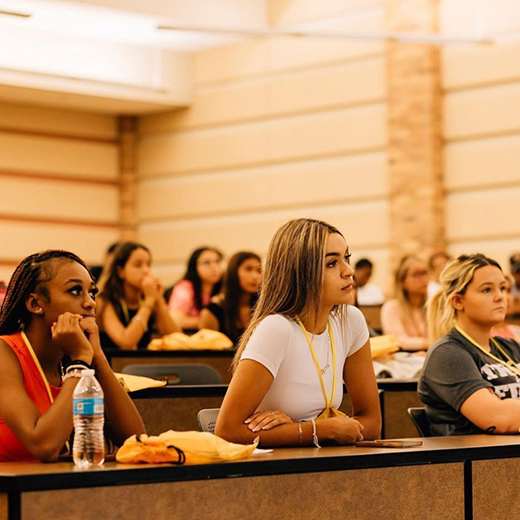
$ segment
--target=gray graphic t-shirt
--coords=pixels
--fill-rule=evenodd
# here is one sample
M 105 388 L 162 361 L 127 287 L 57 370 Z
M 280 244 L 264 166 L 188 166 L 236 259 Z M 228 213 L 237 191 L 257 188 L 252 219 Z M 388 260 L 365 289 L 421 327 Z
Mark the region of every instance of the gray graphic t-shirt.
M 425 363 L 418 387 L 419 396 L 425 405 L 432 435 L 459 435 L 483 432 L 460 413 L 460 407 L 468 397 L 481 388 L 491 388 L 500 399 L 511 398 L 520 399 L 520 377 L 504 365 L 494 360 L 472 344 L 457 331 L 453 329 L 430 348 Z M 516 364 L 520 363 L 520 344 L 512 340 L 495 337 L 495 340 Z M 497 348 L 491 343 L 491 354 L 508 362 Z

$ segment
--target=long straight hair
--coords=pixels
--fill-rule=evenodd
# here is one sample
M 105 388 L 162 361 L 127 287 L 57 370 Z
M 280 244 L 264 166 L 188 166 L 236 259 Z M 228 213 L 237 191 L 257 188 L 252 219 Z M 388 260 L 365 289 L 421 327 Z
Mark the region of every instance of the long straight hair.
M 233 371 L 237 367 L 242 353 L 254 330 L 265 317 L 274 314 L 280 314 L 294 320 L 296 316 L 316 320 L 320 310 L 322 296 L 324 272 L 323 265 L 327 240 L 328 236 L 333 233 L 343 236 L 338 229 L 331 225 L 319 220 L 303 218 L 289 221 L 276 232 L 270 244 L 266 258 L 259 298 L 251 322 L 240 340 L 233 362 Z M 336 306 L 333 311 L 338 311 Z
M 402 258 L 396 271 L 395 276 L 395 296 L 403 312 L 403 320 L 411 324 L 414 323 L 411 306 L 408 293 L 404 287 L 404 281 L 407 275 L 411 265 L 415 261 L 423 262 L 420 258 L 414 255 L 409 255 Z M 425 305 L 427 300 L 427 296 L 425 293 L 421 308 L 424 317 L 426 317 L 426 312 Z
M 244 292 L 240 284 L 238 272 L 241 265 L 248 260 L 253 259 L 261 263 L 260 257 L 256 253 L 244 251 L 236 253 L 230 258 L 224 278 L 222 286 L 222 291 L 223 295 L 222 306 L 224 310 L 224 324 L 226 330 L 232 338 L 236 338 L 239 334 L 238 326 L 240 310 L 240 304 L 242 296 Z M 249 303 L 252 309 L 258 298 L 256 294 L 252 294 Z
M 464 295 L 468 286 L 472 281 L 476 270 L 486 266 L 494 266 L 501 270 L 500 265 L 494 260 L 482 254 L 473 254 L 471 255 L 462 255 L 447 262 L 441 272 L 439 278 L 440 288 L 428 303 L 428 314 L 429 332 L 430 340 L 433 342 L 446 334 L 456 324 L 457 313 L 452 304 L 452 299 L 455 294 Z
M 55 263 L 62 262 L 76 262 L 86 269 L 92 279 L 92 274 L 83 260 L 73 253 L 63 250 L 49 250 L 29 255 L 18 264 L 9 282 L 4 300 L 0 310 L 0 335 L 7 335 L 16 333 L 28 325 L 32 316 L 26 306 L 26 300 L 31 293 L 38 292 L 49 302 L 50 296 L 44 284 L 50 281 L 55 277 L 58 267 Z
M 223 255 L 220 251 L 212 247 L 204 246 L 193 251 L 189 258 L 186 272 L 181 280 L 188 280 L 193 284 L 195 306 L 199 312 L 204 306 L 202 300 L 202 281 L 197 269 L 197 263 L 200 256 L 206 251 L 211 251 L 216 253 L 221 261 L 223 259 Z M 222 281 L 220 280 L 212 287 L 211 296 L 215 296 L 220 292 L 222 285 Z
M 124 281 L 119 274 L 119 269 L 124 267 L 128 261 L 132 253 L 136 250 L 141 249 L 147 252 L 151 256 L 149 249 L 142 244 L 135 242 L 123 242 L 116 248 L 110 261 L 100 278 L 99 283 L 99 287 L 100 291 L 99 296 L 102 301 L 112 303 L 115 309 L 119 308 L 121 304 L 120 302 L 124 297 Z

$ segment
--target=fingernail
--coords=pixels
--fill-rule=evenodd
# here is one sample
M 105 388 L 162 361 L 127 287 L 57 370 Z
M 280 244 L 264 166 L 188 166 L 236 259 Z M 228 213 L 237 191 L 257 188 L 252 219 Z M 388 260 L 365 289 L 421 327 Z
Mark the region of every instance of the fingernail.
M 246 424 L 248 424 L 252 421 L 250 419 L 246 419 L 244 422 Z
M 256 428 L 252 428 L 252 431 L 255 432 L 259 431 L 259 429 L 257 426 Z

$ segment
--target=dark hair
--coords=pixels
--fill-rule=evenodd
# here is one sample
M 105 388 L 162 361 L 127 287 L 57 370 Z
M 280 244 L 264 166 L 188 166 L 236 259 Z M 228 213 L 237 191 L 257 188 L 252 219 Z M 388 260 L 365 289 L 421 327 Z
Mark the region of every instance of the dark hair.
M 368 268 L 373 268 L 373 264 L 369 259 L 365 258 L 362 258 L 356 262 L 355 267 L 356 271 L 357 269 Z
M 120 300 L 124 299 L 124 283 L 119 274 L 119 268 L 124 268 L 130 257 L 133 252 L 138 249 L 142 249 L 151 254 L 147 247 L 139 243 L 133 242 L 123 242 L 118 245 L 114 252 L 106 272 L 100 281 L 101 289 L 99 297 L 106 301 L 111 303 L 117 311 L 121 306 Z
M 111 244 L 110 244 L 106 251 L 106 255 L 110 255 L 114 253 L 114 251 L 122 244 L 119 242 L 115 242 Z
M 224 295 L 222 305 L 224 312 L 224 323 L 226 331 L 230 337 L 235 338 L 239 336 L 237 324 L 239 320 L 240 300 L 244 291 L 241 287 L 238 272 L 241 265 L 246 261 L 252 259 L 262 262 L 260 258 L 256 253 L 250 252 L 238 252 L 232 256 L 229 261 L 223 283 L 222 291 Z M 253 308 L 258 298 L 258 294 L 251 294 L 250 307 Z
M 202 282 L 197 270 L 197 262 L 200 256 L 206 251 L 213 251 L 218 255 L 220 260 L 222 260 L 223 256 L 221 252 L 215 248 L 206 246 L 204 246 L 194 250 L 188 261 L 187 270 L 183 278 L 191 282 L 194 290 L 195 306 L 200 311 L 204 306 L 202 302 Z M 219 281 L 213 287 L 211 294 L 213 296 L 219 293 L 223 282 Z
M 76 262 L 86 269 L 92 279 L 92 275 L 85 262 L 76 255 L 68 251 L 62 250 L 46 250 L 27 257 L 18 264 L 9 282 L 4 300 L 0 310 L 0 335 L 14 334 L 30 322 L 31 315 L 26 306 L 26 300 L 30 293 L 38 292 L 49 302 L 50 296 L 46 288 L 42 285 L 54 278 L 56 270 L 53 264 L 57 260 Z

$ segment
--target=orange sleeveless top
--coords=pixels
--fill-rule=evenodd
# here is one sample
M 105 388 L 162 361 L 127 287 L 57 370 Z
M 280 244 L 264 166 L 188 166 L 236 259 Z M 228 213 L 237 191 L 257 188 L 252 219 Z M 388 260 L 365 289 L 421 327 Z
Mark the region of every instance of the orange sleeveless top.
M 28 395 L 43 416 L 51 404 L 45 383 L 37 367 L 25 342 L 20 334 L 16 334 L 0 336 L 0 339 L 9 345 L 17 356 L 19 362 L 23 373 L 25 388 Z M 0 415 L 0 462 L 24 461 L 35 460 L 35 458 L 18 439 Z M 51 393 L 54 400 L 61 388 L 50 385 Z

